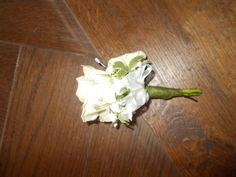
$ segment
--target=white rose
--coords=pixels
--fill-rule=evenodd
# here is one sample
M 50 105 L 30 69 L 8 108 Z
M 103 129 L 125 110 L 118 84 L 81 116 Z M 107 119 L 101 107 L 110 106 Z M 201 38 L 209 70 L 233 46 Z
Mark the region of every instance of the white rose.
M 116 101 L 116 99 L 113 85 L 111 81 L 111 77 L 104 71 L 96 69 L 90 66 L 83 66 L 83 68 L 84 76 L 79 77 L 76 79 L 78 83 L 78 88 L 76 92 L 76 94 L 79 98 L 82 103 L 83 101 L 82 119 L 85 122 L 95 120 L 98 116 L 102 115 L 106 115 L 106 118 L 101 118 L 103 121 L 110 122 L 109 118 L 111 117 L 105 113 L 103 113 L 109 111 L 108 109 L 111 104 Z M 112 116 L 112 120 L 113 118 L 115 116 Z

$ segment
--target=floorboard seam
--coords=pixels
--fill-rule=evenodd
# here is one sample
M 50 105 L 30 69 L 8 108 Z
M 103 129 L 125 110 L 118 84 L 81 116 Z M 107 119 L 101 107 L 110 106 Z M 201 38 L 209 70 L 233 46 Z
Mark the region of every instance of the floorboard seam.
M 16 64 L 15 66 L 13 78 L 10 90 L 10 94 L 8 99 L 7 108 L 4 121 L 3 124 L 2 131 L 0 139 L 0 152 L 1 152 L 3 141 L 7 125 L 8 119 L 8 117 L 12 101 L 14 87 L 15 87 L 16 76 L 17 74 L 17 69 L 19 65 L 19 62 L 22 51 L 23 46 L 19 45 L 18 53 L 17 55 Z

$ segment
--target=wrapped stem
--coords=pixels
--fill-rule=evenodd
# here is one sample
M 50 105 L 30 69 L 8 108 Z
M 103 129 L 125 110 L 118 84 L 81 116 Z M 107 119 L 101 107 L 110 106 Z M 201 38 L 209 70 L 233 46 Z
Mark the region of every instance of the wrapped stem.
M 148 93 L 150 97 L 150 98 L 155 99 L 162 99 L 167 100 L 176 97 L 187 97 L 196 96 L 200 96 L 202 92 L 200 89 L 194 88 L 181 89 L 169 88 L 157 86 L 147 86 L 146 88 Z

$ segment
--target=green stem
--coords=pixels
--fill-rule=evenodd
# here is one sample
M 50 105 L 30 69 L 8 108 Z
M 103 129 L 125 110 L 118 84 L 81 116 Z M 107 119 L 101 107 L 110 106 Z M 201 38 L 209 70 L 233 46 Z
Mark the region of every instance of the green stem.
M 167 100 L 176 97 L 187 97 L 196 96 L 200 96 L 202 92 L 200 89 L 194 88 L 181 89 L 169 88 L 157 86 L 147 86 L 146 88 L 148 93 L 150 97 L 150 98 L 157 99 L 163 99 Z

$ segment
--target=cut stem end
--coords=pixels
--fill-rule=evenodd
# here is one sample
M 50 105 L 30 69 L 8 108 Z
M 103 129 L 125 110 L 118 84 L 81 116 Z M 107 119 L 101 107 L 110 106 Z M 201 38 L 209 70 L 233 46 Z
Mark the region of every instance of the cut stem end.
M 194 89 L 196 88 L 192 89 L 191 88 L 189 89 L 181 89 L 183 94 L 183 96 L 189 96 L 187 97 L 192 96 L 200 96 L 202 93 L 203 92 L 199 89 Z

